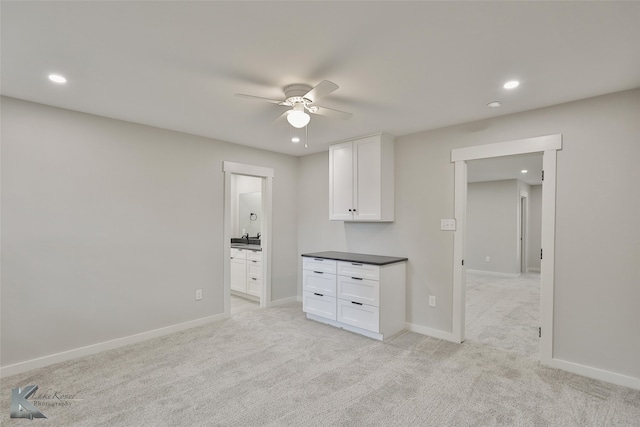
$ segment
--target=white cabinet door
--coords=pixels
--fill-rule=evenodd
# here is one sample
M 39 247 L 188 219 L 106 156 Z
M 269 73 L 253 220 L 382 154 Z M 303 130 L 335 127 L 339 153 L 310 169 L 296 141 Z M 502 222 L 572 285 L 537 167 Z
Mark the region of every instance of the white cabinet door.
M 379 134 L 329 146 L 329 190 L 330 220 L 357 221 L 394 221 L 394 153 L 393 138 L 387 135 Z
M 329 146 L 329 176 L 330 220 L 351 220 L 353 216 L 352 212 L 354 204 L 353 195 L 353 182 L 354 178 L 353 169 L 353 146 L 351 141 L 344 143 Z
M 381 141 L 379 137 L 375 136 L 353 141 L 354 173 L 354 196 L 353 219 L 367 221 L 380 220 L 381 218 L 381 149 Z
M 247 270 L 246 259 L 230 258 L 230 285 L 231 289 L 241 292 L 246 293 L 247 291 Z

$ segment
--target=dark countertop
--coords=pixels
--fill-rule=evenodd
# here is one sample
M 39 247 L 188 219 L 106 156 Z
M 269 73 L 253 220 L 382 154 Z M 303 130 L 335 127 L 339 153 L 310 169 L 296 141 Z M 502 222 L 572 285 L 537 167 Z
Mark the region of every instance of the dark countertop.
M 255 251 L 262 251 L 262 249 L 260 245 L 246 244 L 238 244 L 232 243 L 230 248 L 243 249 Z
M 331 251 L 303 254 L 300 256 L 307 257 L 329 259 L 333 260 L 362 263 L 381 266 L 400 262 L 404 262 L 408 260 L 408 258 L 375 255 L 351 253 Z

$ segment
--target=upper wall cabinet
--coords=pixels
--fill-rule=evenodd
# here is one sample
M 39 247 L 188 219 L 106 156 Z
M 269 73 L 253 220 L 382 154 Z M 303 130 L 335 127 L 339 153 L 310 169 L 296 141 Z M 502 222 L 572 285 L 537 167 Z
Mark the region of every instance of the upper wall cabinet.
M 380 134 L 331 145 L 329 149 L 329 174 L 330 220 L 357 221 L 385 221 L 389 222 L 394 220 L 394 139 L 388 135 Z

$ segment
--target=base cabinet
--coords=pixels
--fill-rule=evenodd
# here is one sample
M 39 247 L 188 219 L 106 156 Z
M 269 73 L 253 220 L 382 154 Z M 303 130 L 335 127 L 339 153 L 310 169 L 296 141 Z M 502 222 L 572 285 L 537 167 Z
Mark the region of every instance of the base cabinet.
M 372 338 L 383 340 L 405 329 L 405 300 L 406 262 L 400 262 L 382 266 L 351 262 L 303 257 L 303 309 L 308 318 L 365 335 Z
M 262 293 L 262 252 L 244 249 L 231 248 L 230 271 L 230 284 L 231 290 L 237 293 L 260 297 Z

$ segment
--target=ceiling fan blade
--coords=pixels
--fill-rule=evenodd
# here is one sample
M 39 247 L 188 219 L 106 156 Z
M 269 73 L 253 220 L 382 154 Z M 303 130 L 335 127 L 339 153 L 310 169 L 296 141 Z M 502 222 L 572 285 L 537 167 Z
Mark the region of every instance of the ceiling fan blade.
M 282 119 L 287 117 L 287 116 L 291 110 L 288 109 L 286 110 L 273 121 L 276 122 Z
M 312 103 L 329 94 L 338 89 L 338 85 L 334 83 L 327 80 L 324 80 L 304 95 L 303 97 L 310 100 Z
M 264 101 L 275 104 L 280 104 L 284 101 L 267 98 L 243 94 L 235 94 L 235 96 L 248 99 L 260 101 Z
M 353 115 L 352 113 L 344 112 L 342 111 L 319 106 L 313 106 L 318 109 L 311 114 L 315 114 L 338 119 L 346 120 L 352 117 Z

